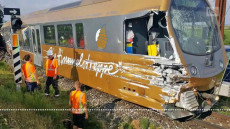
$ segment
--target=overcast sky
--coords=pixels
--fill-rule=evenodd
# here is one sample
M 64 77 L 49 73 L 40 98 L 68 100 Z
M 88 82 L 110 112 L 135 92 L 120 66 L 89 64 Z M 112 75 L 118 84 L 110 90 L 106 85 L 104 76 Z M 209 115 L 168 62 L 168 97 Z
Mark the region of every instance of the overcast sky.
M 78 0 L 0 0 L 0 4 L 5 7 L 14 8 L 20 8 L 21 10 L 21 14 L 27 14 L 34 11 L 45 9 L 53 7 L 64 4 L 76 1 L 80 1 Z M 226 24 L 230 25 L 230 10 L 228 11 L 228 9 L 230 6 L 230 0 L 227 0 L 227 7 L 226 12 L 227 10 L 228 12 L 226 17 Z M 209 0 L 214 7 L 215 0 Z M 8 17 L 4 17 L 8 20 L 10 18 Z

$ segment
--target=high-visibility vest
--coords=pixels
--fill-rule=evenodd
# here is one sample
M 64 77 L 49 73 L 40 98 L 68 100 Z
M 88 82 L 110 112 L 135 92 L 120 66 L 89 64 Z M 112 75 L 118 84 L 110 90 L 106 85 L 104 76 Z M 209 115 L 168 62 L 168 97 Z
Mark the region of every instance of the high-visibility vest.
M 55 75 L 55 70 L 58 66 L 58 61 L 55 59 L 49 60 L 51 59 L 47 59 L 46 64 L 46 76 L 50 77 L 54 77 Z M 58 76 L 58 72 L 57 70 L 57 74 Z
M 83 104 L 86 104 L 86 98 L 85 93 L 84 93 L 80 91 L 76 91 L 76 90 L 72 92 L 70 96 L 70 100 L 72 104 L 72 113 L 75 114 L 82 114 L 84 113 Z
M 35 66 L 29 62 L 26 62 L 26 63 L 22 65 L 22 71 L 24 75 L 27 82 L 36 82 L 36 80 L 34 76 L 35 71 L 36 73 Z

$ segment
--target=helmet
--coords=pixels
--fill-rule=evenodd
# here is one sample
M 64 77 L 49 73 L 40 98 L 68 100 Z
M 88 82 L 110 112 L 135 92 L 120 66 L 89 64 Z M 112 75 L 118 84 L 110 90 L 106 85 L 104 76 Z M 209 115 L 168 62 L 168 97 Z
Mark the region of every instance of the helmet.
M 47 52 L 47 56 L 52 56 L 53 55 L 53 51 L 52 50 L 48 50 Z
M 131 21 L 128 25 L 129 28 L 132 28 L 132 24 Z

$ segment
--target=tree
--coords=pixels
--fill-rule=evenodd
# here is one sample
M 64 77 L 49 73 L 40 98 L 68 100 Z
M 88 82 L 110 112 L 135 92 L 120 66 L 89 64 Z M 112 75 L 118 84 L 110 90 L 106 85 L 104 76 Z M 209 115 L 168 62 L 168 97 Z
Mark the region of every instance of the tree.
M 0 29 L 2 26 L 4 15 L 2 10 L 0 10 Z M 1 5 L 0 4 L 0 6 L 1 6 Z
M 4 8 L 0 3 L 0 29 L 1 29 L 3 21 L 4 16 L 3 9 Z
M 0 3 L 0 50 L 4 47 L 5 49 L 5 44 L 3 42 L 3 38 L 1 33 L 1 29 L 3 21 L 4 15 L 2 10 L 3 8 Z

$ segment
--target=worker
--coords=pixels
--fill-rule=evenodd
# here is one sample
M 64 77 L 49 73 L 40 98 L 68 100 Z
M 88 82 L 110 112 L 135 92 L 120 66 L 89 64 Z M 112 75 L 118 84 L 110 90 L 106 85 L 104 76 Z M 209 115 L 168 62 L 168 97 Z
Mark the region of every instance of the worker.
M 48 50 L 47 53 L 48 59 L 46 61 L 46 77 L 47 75 L 45 90 L 45 95 L 48 96 L 50 92 L 49 89 L 50 85 L 52 84 L 53 87 L 55 91 L 55 97 L 59 97 L 58 82 L 58 77 L 59 79 L 58 72 L 58 60 L 56 59 L 54 59 L 53 52 L 52 50 Z
M 32 59 L 30 55 L 28 54 L 24 56 L 24 60 L 27 62 L 23 64 L 22 67 L 22 72 L 25 78 L 25 82 L 27 87 L 27 91 L 30 92 L 34 92 L 34 89 L 37 89 L 40 84 L 38 77 L 36 73 L 35 67 L 32 63 Z
M 84 48 L 85 47 L 84 43 L 84 39 L 83 34 L 80 40 L 80 48 Z
M 68 39 L 68 44 L 69 46 L 73 46 L 74 42 L 74 39 L 72 37 Z
M 84 127 L 84 123 L 85 119 L 88 119 L 88 114 L 86 101 L 86 97 L 85 92 L 84 94 L 81 90 L 81 85 L 79 81 L 76 81 L 74 85 L 75 90 L 70 93 L 69 100 L 69 105 L 71 106 L 73 117 L 73 129 L 82 129 Z
M 126 32 L 126 51 L 128 54 L 132 54 L 133 52 L 133 45 L 134 33 L 132 29 L 132 23 L 129 23 L 128 26 L 128 28 Z
M 68 46 L 66 45 L 68 45 L 66 40 L 65 40 L 64 36 L 61 36 L 59 41 L 60 45 Z

